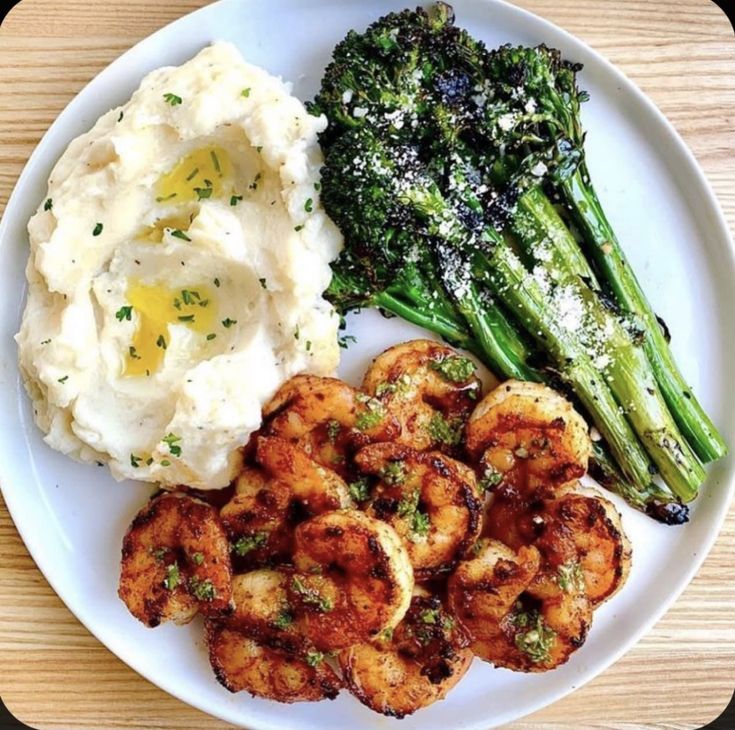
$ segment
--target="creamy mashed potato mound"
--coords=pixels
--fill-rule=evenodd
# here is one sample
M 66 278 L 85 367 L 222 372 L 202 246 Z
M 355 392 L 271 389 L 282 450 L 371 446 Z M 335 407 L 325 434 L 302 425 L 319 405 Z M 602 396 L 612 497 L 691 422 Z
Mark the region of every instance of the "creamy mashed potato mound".
M 341 235 L 319 205 L 319 170 L 322 160 L 317 137 L 327 120 L 310 116 L 281 80 L 245 62 L 234 46 L 217 42 L 180 67 L 159 69 L 149 74 L 127 104 L 102 116 L 91 130 L 73 141 L 56 165 L 49 180 L 47 198 L 30 221 L 29 293 L 18 340 L 20 364 L 37 422 L 50 446 L 81 461 L 108 463 L 113 476 L 212 489 L 226 486 L 241 467 L 241 448 L 261 421 L 261 406 L 286 379 L 301 371 L 331 375 L 339 362 L 338 317 L 321 295 L 331 280 L 329 264 L 341 247 Z

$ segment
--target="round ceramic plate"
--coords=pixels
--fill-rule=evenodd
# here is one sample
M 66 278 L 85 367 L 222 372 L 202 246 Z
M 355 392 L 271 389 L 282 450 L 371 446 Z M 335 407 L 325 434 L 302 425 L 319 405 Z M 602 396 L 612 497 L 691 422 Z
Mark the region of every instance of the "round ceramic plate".
M 39 567 L 64 602 L 97 637 L 130 666 L 173 695 L 231 723 L 252 728 L 354 728 L 387 726 L 396 722 L 374 715 L 344 691 L 336 701 L 288 706 L 229 693 L 217 683 L 208 665 L 199 619 L 182 629 L 169 625 L 149 631 L 130 616 L 116 594 L 121 539 L 130 520 L 150 492 L 150 486 L 114 482 L 105 469 L 79 465 L 46 447 L 33 423 L 30 406 L 18 375 L 14 341 L 25 297 L 23 272 L 27 256 L 27 221 L 45 195 L 47 175 L 67 144 L 110 108 L 125 101 L 150 69 L 184 62 L 213 39 L 233 40 L 247 60 L 293 81 L 295 93 L 304 100 L 313 96 L 333 47 L 350 28 L 361 29 L 382 14 L 403 7 L 407 1 L 271 0 L 266 1 L 223 0 L 171 24 L 126 53 L 89 84 L 56 120 L 32 156 L 12 196 L 0 226 L 0 289 L 5 296 L 0 318 L 0 482 L 13 519 Z M 457 22 L 493 47 L 501 43 L 546 44 L 560 48 L 567 58 L 586 64 L 579 81 L 592 95 L 584 110 L 590 168 L 606 210 L 657 311 L 671 326 L 674 350 L 685 374 L 731 444 L 735 433 L 735 394 L 726 377 L 735 370 L 735 333 L 730 314 L 735 308 L 733 249 L 722 214 L 693 157 L 661 114 L 630 82 L 593 51 L 558 28 L 518 8 L 496 1 L 456 0 Z M 733 490 L 732 459 L 714 464 L 687 526 L 676 528 L 661 526 L 621 504 L 625 527 L 634 545 L 634 565 L 625 589 L 596 613 L 588 641 L 563 668 L 531 677 L 497 669 L 478 661 L 447 699 L 400 723 L 402 728 L 484 728 L 508 722 L 550 703 L 593 678 L 629 649 L 672 603 L 694 575 L 716 537 Z M 345 354 L 339 375 L 356 384 L 370 359 L 387 346 L 424 333 L 396 319 L 384 320 L 376 312 L 367 312 L 349 322 L 357 341 Z

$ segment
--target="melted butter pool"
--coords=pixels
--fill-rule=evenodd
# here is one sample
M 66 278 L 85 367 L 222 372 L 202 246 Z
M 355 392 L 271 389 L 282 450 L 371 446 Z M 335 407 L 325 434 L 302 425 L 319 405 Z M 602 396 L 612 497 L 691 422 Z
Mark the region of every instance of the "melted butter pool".
M 155 186 L 156 201 L 174 204 L 220 197 L 231 184 L 233 173 L 233 166 L 227 151 L 217 145 L 209 145 L 193 152 L 179 160 L 171 170 L 160 177 Z
M 216 305 L 210 289 L 204 284 L 181 289 L 175 289 L 160 285 L 146 285 L 136 281 L 130 281 L 127 290 L 127 299 L 137 318 L 137 327 L 126 358 L 124 375 L 129 376 L 151 375 L 160 368 L 170 341 L 170 325 L 182 325 L 204 336 L 213 333 L 215 325 Z

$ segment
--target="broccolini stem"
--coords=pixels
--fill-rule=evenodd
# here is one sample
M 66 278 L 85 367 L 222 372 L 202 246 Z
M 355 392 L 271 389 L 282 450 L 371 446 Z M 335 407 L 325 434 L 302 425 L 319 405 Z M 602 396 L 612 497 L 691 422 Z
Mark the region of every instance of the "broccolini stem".
M 557 292 L 581 310 L 584 318 L 580 324 L 575 320 L 576 335 L 585 348 L 599 354 L 596 363 L 621 407 L 667 484 L 683 501 L 690 501 L 697 495 L 698 487 L 706 478 L 703 467 L 680 433 L 660 393 L 645 353 L 634 345 L 618 320 L 608 308 L 604 306 L 582 279 L 567 268 L 566 254 L 574 245 L 574 239 L 553 206 L 544 204 L 538 197 L 524 195 L 520 200 L 512 224 L 521 246 L 532 257 L 536 254 L 535 269 L 544 273 L 553 288 L 552 303 Z M 539 242 L 543 242 L 543 256 L 539 258 Z
M 454 346 L 467 350 L 482 359 L 484 354 L 479 344 L 463 329 L 464 322 L 460 325 L 434 313 L 427 313 L 417 308 L 412 303 L 408 303 L 384 290 L 374 294 L 365 305 L 382 309 L 437 334 Z
M 537 338 L 551 356 L 563 379 L 567 382 L 592 418 L 624 473 L 637 488 L 644 488 L 651 482 L 651 462 L 626 418 L 621 414 L 618 404 L 598 370 L 576 340 L 560 327 L 553 314 L 553 307 L 516 255 L 493 229 L 486 229 L 486 235 L 491 240 L 486 262 L 487 280 L 494 292 L 510 305 L 531 336 Z
M 581 234 L 586 253 L 595 263 L 602 279 L 614 294 L 621 308 L 637 317 L 644 328 L 644 348 L 660 388 L 680 429 L 700 459 L 706 462 L 722 458 L 727 452 L 727 447 L 722 437 L 695 397 L 677 367 L 661 327 L 606 217 L 589 177 L 586 167 L 583 162 L 577 171 L 561 184 L 574 223 Z

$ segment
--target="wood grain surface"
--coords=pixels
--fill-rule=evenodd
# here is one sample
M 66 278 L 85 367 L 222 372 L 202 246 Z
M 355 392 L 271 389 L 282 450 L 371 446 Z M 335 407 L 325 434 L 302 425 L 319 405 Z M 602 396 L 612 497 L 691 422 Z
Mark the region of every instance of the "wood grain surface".
M 0 501 L 0 694 L 12 713 L 35 728 L 150 728 L 206 730 L 229 727 L 175 700 L 140 677 L 94 639 L 57 598 L 29 556 L 5 508 Z M 566 28 L 609 58 L 638 84 L 665 113 L 694 152 L 715 189 L 731 227 L 735 230 L 735 40 L 730 24 L 720 9 L 708 0 L 519 0 L 518 4 Z M 731 509 L 725 528 L 699 574 L 668 614 L 629 654 L 595 680 L 558 703 L 507 727 L 529 730 L 570 728 L 699 728 L 720 714 L 733 693 L 735 678 L 735 509 Z M 0 208 L 1 212 L 25 162 L 44 132 L 73 96 L 106 65 L 140 39 L 186 13 L 208 3 L 199 0 L 22 0 L 3 21 L 0 31 Z

